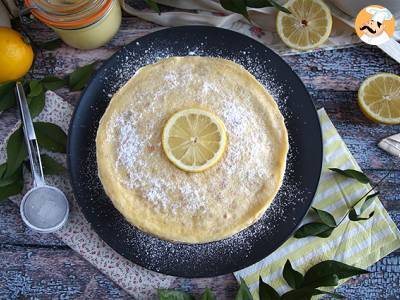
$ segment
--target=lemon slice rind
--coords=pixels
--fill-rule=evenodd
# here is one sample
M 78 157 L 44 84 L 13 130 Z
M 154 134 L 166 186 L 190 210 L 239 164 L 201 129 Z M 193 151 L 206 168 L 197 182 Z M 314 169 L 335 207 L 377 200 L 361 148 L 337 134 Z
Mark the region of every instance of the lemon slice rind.
M 377 83 L 376 80 L 383 80 L 378 87 L 374 89 L 374 97 L 382 97 L 382 99 L 378 98 L 379 100 L 374 101 L 372 104 L 384 101 L 383 97 L 386 96 L 378 94 L 383 92 L 380 90 L 379 86 L 385 89 L 394 88 L 390 86 L 386 86 L 385 79 L 389 80 L 393 80 L 398 82 L 397 87 L 395 86 L 395 90 L 390 91 L 397 94 L 391 96 L 397 97 L 395 101 L 399 103 L 396 110 L 400 112 L 400 76 L 395 74 L 387 73 L 379 73 L 374 75 L 367 78 L 361 85 L 358 92 L 358 103 L 362 112 L 366 117 L 375 122 L 389 125 L 393 125 L 400 124 L 400 113 L 398 117 L 385 117 L 373 110 L 370 105 L 367 104 L 366 97 L 369 97 L 365 93 L 368 86 Z M 389 105 L 385 108 L 389 109 Z
M 209 111 L 202 109 L 192 108 L 190 109 L 186 109 L 179 111 L 170 117 L 170 118 L 166 123 L 163 129 L 162 138 L 162 147 L 167 157 L 175 166 L 184 171 L 189 172 L 202 172 L 212 167 L 222 158 L 226 148 L 227 142 L 227 137 L 225 125 L 216 115 Z M 175 127 L 178 119 L 186 117 L 190 115 L 204 116 L 209 120 L 210 124 L 214 124 L 217 129 L 214 133 L 219 133 L 218 149 L 214 152 L 212 157 L 200 165 L 190 165 L 182 161 L 174 152 L 175 149 L 170 145 L 169 140 L 171 136 L 171 130 Z M 186 145 L 192 141 L 187 140 L 182 142 L 182 145 Z M 178 128 L 186 132 L 191 128 Z M 184 137 L 177 137 L 180 138 L 184 141 Z M 185 136 L 185 133 L 181 134 Z M 201 144 L 199 147 L 203 147 Z M 201 153 L 199 149 L 198 153 Z
M 281 11 L 277 13 L 276 24 L 277 32 L 283 42 L 289 47 L 295 49 L 304 51 L 314 49 L 325 43 L 327 39 L 328 39 L 332 29 L 332 16 L 329 7 L 323 2 L 319 0 L 291 0 L 284 5 L 284 6 L 290 10 L 291 15 Z M 283 22 L 285 20 L 293 23 L 297 32 L 291 31 L 288 36 L 285 32 Z M 306 25 L 302 31 L 301 24 L 303 18 L 308 22 L 308 30 L 312 33 L 308 34 L 305 30 Z M 320 11 L 314 11 L 314 17 L 309 15 L 313 13 L 311 9 L 306 10 L 304 7 L 305 4 L 310 5 L 315 9 L 319 7 Z M 301 8 L 307 11 L 297 11 L 293 6 L 302 3 Z M 316 41 L 310 41 L 311 34 L 320 38 Z M 326 22 L 325 26 L 316 25 L 317 20 L 324 22 Z M 304 39 L 307 38 L 308 42 L 304 43 L 299 43 L 300 39 Z M 324 31 L 317 32 L 316 27 L 323 28 Z M 323 16 L 318 15 L 322 12 Z

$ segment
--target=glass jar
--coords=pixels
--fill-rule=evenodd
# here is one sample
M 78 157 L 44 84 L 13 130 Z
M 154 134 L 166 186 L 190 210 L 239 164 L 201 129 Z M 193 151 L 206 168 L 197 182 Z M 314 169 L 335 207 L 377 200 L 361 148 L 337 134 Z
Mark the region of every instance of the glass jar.
M 38 20 L 52 28 L 65 43 L 73 47 L 80 49 L 93 49 L 101 46 L 108 42 L 115 35 L 119 28 L 121 23 L 121 8 L 118 0 L 24 0 L 27 7 L 32 9 L 32 13 Z

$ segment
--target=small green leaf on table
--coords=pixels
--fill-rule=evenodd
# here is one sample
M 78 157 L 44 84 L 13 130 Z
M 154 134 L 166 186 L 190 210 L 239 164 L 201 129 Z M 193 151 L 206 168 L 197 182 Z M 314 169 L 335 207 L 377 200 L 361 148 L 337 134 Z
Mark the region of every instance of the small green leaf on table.
M 259 282 L 259 296 L 260 300 L 278 300 L 280 299 L 280 295 L 277 293 L 275 289 L 266 283 L 262 280 L 261 276 L 260 275 Z
M 352 208 L 349 213 L 349 219 L 352 221 L 358 221 L 367 220 L 371 218 L 374 214 L 376 212 L 372 211 L 368 216 L 369 217 L 361 217 L 359 214 L 358 216 L 354 208 Z
M 29 83 L 29 92 L 28 97 L 34 97 L 39 95 L 43 93 L 44 92 L 42 83 L 38 80 L 31 80 Z
M 4 200 L 11 196 L 18 194 L 22 191 L 23 187 L 23 179 L 22 166 L 21 166 L 9 177 L 0 179 L 0 200 Z M 12 179 L 14 180 L 9 180 Z
M 361 214 L 367 210 L 369 206 L 373 203 L 375 197 L 378 196 L 380 192 L 378 191 L 374 193 L 367 196 L 360 209 L 360 214 Z
M 16 172 L 16 170 L 20 167 L 27 156 L 26 148 L 24 142 L 24 137 L 22 127 L 20 127 L 13 133 L 12 133 L 8 140 L 7 145 L 7 167 L 5 172 L 2 178 L 7 178 Z
M 238 13 L 245 17 L 246 19 L 250 21 L 249 16 L 247 11 L 246 2 L 245 0 L 220 0 L 220 3 L 223 8 L 230 11 L 235 12 L 233 13 Z
M 58 38 L 52 40 L 50 40 L 46 42 L 40 43 L 38 44 L 39 48 L 52 51 L 53 50 L 57 49 L 57 48 L 61 47 L 62 43 L 62 40 Z
M 303 285 L 304 279 L 303 275 L 299 272 L 293 269 L 291 264 L 289 260 L 287 260 L 284 266 L 283 272 L 283 276 L 286 281 L 291 288 L 295 289 L 299 288 Z
M 144 1 L 151 9 L 160 14 L 160 9 L 157 3 L 153 0 L 144 0 Z
M 361 183 L 366 184 L 370 182 L 369 178 L 366 175 L 359 171 L 351 169 L 347 169 L 343 170 L 338 168 L 329 168 L 330 170 L 335 172 L 345 177 L 355 179 Z
M 291 13 L 288 9 L 281 5 L 277 2 L 274 0 L 269 0 L 269 1 L 272 5 L 273 6 L 278 10 L 284 12 L 288 14 L 292 14 Z
M 335 227 L 337 226 L 336 222 L 334 218 L 330 213 L 323 210 L 318 209 L 314 207 L 311 208 L 316 212 L 323 223 L 331 227 Z
M 311 299 L 312 296 L 321 294 L 322 293 L 313 288 L 308 287 L 304 287 L 304 288 L 297 289 L 289 291 L 286 293 L 282 295 L 280 299 L 285 300 L 297 300 L 301 299 L 303 300 L 307 299 Z
M 215 296 L 209 288 L 208 289 L 207 287 L 201 296 L 200 300 L 216 300 L 216 297 Z
M 46 90 L 51 90 L 53 91 L 61 88 L 65 86 L 67 83 L 65 79 L 60 78 L 53 76 L 49 76 L 45 77 L 40 81 Z
M 306 285 L 308 287 L 314 288 L 323 287 L 336 286 L 338 285 L 339 277 L 335 274 L 329 274 L 325 276 L 317 279 L 310 283 L 309 281 Z
M 29 101 L 28 102 L 29 110 L 32 118 L 36 117 L 37 116 L 43 111 L 45 104 L 45 96 L 44 92 L 43 92 L 38 95 L 33 97 L 29 95 L 28 96 Z
M 356 275 L 364 274 L 369 273 L 369 271 L 362 269 L 336 261 L 332 260 L 328 260 L 319 263 L 310 268 L 306 273 L 304 277 L 304 285 L 312 285 L 316 282 L 321 279 L 332 275 L 336 275 L 340 279 L 344 279 Z
M 36 133 L 37 139 L 40 146 L 46 149 L 54 152 L 58 152 L 65 153 L 66 151 L 67 136 L 63 130 L 58 126 L 54 124 L 50 123 L 42 122 L 34 122 L 34 126 Z
M 240 280 L 240 284 L 239 289 L 235 297 L 235 300 L 253 300 L 253 298 L 246 283 L 242 277 Z
M 268 0 L 246 0 L 245 2 L 247 7 L 255 8 L 272 7 L 272 3 Z
M 77 91 L 83 89 L 92 75 L 95 69 L 95 64 L 97 63 L 91 63 L 93 64 L 86 65 L 77 69 L 70 74 L 68 78 L 68 85 L 71 91 Z
M 0 177 L 0 188 L 4 187 L 13 183 L 17 181 L 20 177 L 21 170 L 22 164 L 14 173 L 7 177 Z M 2 166 L 5 165 L 6 167 L 6 163 L 3 163 Z
M 45 154 L 43 154 L 42 156 L 41 154 L 41 159 L 43 170 L 43 172 L 47 175 L 51 175 L 58 174 L 62 173 L 66 171 L 65 167 L 61 164 L 59 163 L 49 156 Z
M 158 289 L 157 292 L 159 299 L 160 300 L 195 300 L 195 298 L 189 294 L 181 291 L 178 291 L 166 289 Z
M 317 291 L 321 294 L 325 294 L 326 295 L 331 296 L 331 298 L 338 299 L 343 299 L 347 298 L 339 294 L 331 292 L 324 291 L 317 289 L 315 290 Z
M 15 106 L 16 103 L 15 98 L 15 94 L 14 90 L 15 86 L 15 81 L 11 81 L 0 84 L 0 112 Z
M 324 238 L 329 237 L 332 232 L 334 228 L 327 225 L 323 223 L 317 222 L 312 222 L 314 223 L 309 223 L 302 226 L 295 232 L 294 237 L 297 238 L 302 238 L 310 236 L 316 236 Z
M 5 162 L 1 164 L 0 165 L 0 179 L 2 178 L 4 173 L 5 173 L 7 165 L 7 163 Z

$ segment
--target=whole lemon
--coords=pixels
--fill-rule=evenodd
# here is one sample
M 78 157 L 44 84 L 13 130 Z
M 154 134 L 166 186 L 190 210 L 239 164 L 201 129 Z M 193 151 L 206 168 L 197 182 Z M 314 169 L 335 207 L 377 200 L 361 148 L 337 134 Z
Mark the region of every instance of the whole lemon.
M 31 45 L 25 41 L 22 35 L 12 29 L 5 27 L 0 27 L 0 83 L 11 80 L 15 80 L 25 75 L 29 70 L 32 64 L 34 55 Z

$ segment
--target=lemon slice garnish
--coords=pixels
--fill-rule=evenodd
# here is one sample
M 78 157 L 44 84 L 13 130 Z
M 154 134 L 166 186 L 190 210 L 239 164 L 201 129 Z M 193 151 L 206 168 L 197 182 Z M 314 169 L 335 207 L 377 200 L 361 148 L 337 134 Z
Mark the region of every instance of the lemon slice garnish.
M 358 92 L 358 102 L 361 109 L 365 116 L 374 121 L 385 124 L 400 124 L 400 76 L 388 73 L 379 73 L 366 79 L 361 85 Z
M 326 4 L 319 0 L 291 0 L 284 5 L 284 6 L 290 10 L 291 14 L 288 14 L 281 11 L 277 14 L 277 18 L 276 25 L 278 34 L 284 43 L 291 48 L 302 50 L 308 50 L 316 48 L 325 42 L 328 38 L 330 34 L 332 26 L 332 18 L 330 10 Z
M 226 129 L 223 122 L 214 114 L 206 110 L 195 108 L 178 111 L 166 122 L 163 130 L 162 139 L 162 145 L 165 153 L 169 160 L 177 167 L 188 172 L 201 172 L 215 165 L 223 156 L 227 143 L 227 138 Z

